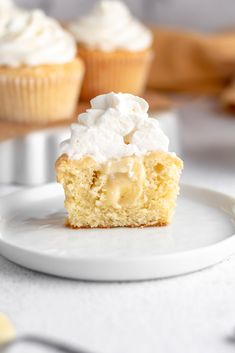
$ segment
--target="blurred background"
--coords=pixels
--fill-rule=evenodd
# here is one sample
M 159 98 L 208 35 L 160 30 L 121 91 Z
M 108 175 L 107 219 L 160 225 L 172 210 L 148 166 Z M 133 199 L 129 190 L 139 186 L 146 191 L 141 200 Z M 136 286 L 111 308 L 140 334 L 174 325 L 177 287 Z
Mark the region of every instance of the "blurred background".
M 156 23 L 159 25 L 170 26 L 201 31 L 209 32 L 235 26 L 235 4 L 234 0 L 180 0 L 128 0 L 124 1 L 137 17 L 147 22 Z M 41 7 L 49 14 L 61 20 L 66 20 L 73 19 L 76 15 L 79 16 L 87 12 L 96 1 L 94 0 L 16 0 L 16 3 L 28 8 Z

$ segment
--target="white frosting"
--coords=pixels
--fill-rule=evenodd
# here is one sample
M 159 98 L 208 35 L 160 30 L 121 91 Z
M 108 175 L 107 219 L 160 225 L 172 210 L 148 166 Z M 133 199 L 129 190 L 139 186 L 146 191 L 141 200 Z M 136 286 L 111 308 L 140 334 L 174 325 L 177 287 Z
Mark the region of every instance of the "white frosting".
M 1 14 L 5 12 L 10 11 L 16 7 L 14 4 L 14 2 L 10 0 L 0 0 L 0 14 Z
M 145 100 L 136 96 L 130 94 L 114 93 L 101 95 L 91 100 L 91 108 L 84 113 L 79 115 L 77 123 L 72 125 L 71 130 L 71 138 L 63 142 L 61 146 L 61 152 L 67 154 L 70 159 L 78 160 L 85 156 L 90 156 L 98 162 L 104 162 L 110 159 L 118 159 L 127 156 L 135 155 L 140 156 L 152 151 L 168 151 L 169 140 L 160 128 L 157 120 L 148 116 L 148 105 Z M 128 134 L 128 144 L 126 143 Z
M 5 65 L 15 67 L 22 65 L 27 65 L 31 66 L 47 64 L 62 64 L 73 60 L 76 54 L 76 45 L 72 36 L 61 27 L 58 22 L 48 17 L 41 10 L 36 10 L 28 12 L 21 11 L 11 15 L 11 17 L 5 23 L 0 36 L 0 65 Z
M 150 47 L 152 42 L 152 33 L 138 21 L 132 17 L 127 7 L 122 2 L 116 1 L 103 0 L 96 5 L 90 14 L 71 24 L 69 28 L 74 35 L 78 42 L 82 43 L 91 49 L 99 49 L 105 51 L 113 51 L 119 49 L 134 51 L 143 50 Z
M 20 8 L 14 5 L 13 1 L 9 0 L 0 0 L 0 35 L 2 35 L 4 31 L 6 24 L 9 20 L 15 14 L 20 12 Z

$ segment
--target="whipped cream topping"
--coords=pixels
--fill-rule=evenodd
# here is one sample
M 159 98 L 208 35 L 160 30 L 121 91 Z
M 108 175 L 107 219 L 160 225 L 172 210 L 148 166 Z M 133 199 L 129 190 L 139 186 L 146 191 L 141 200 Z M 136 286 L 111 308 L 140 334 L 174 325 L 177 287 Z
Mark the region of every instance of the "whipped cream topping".
M 66 153 L 70 159 L 78 160 L 85 156 L 89 156 L 101 163 L 111 159 L 119 159 L 126 156 L 140 156 L 152 151 L 168 151 L 169 140 L 160 128 L 157 120 L 148 116 L 148 103 L 143 99 L 130 94 L 114 93 L 101 95 L 91 100 L 91 108 L 84 113 L 79 115 L 78 122 L 71 125 L 71 136 L 69 140 L 64 141 L 61 145 L 61 153 Z
M 11 19 L 10 18 L 21 11 L 11 0 L 0 0 L 0 34 L 1 36 L 3 32 L 7 22 Z
M 122 49 L 130 51 L 136 51 L 143 50 L 150 47 L 152 43 L 152 33 L 140 23 L 140 22 L 133 18 L 125 4 L 119 1 L 115 1 L 103 0 L 94 7 L 90 14 L 73 23 L 69 27 L 70 31 L 73 33 L 78 42 L 83 44 L 90 49 L 98 49 L 104 51 L 113 51 L 118 49 Z
M 0 0 L 0 14 L 4 13 L 5 12 L 9 11 L 15 8 L 17 6 L 15 6 L 13 1 L 9 0 Z
M 47 64 L 61 64 L 74 60 L 76 53 L 76 44 L 70 33 L 66 32 L 59 24 L 57 21 L 48 17 L 40 10 L 27 11 L 20 11 L 11 15 L 9 19 L 5 22 L 0 35 L 0 65 L 5 65 L 15 67 L 23 65 L 33 66 Z

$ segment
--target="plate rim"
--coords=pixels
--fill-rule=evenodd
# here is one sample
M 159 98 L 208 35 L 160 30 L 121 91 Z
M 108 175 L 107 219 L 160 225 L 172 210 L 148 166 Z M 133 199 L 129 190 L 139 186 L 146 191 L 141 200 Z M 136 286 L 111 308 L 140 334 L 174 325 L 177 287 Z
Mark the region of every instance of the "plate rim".
M 98 279 L 93 279 L 88 276 L 61 275 L 53 272 L 35 268 L 35 266 L 29 266 L 24 264 L 20 261 L 13 259 L 8 255 L 5 254 L 9 249 L 20 254 L 28 255 L 37 257 L 37 259 L 42 261 L 45 259 L 52 263 L 58 261 L 62 264 L 69 263 L 79 263 L 83 265 L 88 265 L 91 263 L 101 265 L 103 266 L 111 261 L 115 266 L 129 264 L 135 265 L 133 264 L 140 262 L 146 263 L 150 262 L 175 261 L 197 256 L 216 253 L 217 248 L 221 248 L 221 258 L 215 261 L 210 264 L 204 265 L 194 270 L 184 271 L 178 273 L 182 274 L 196 271 L 213 265 L 224 260 L 235 253 L 235 228 L 233 233 L 224 239 L 210 245 L 203 246 L 195 249 L 185 250 L 173 253 L 154 255 L 132 256 L 131 258 L 105 257 L 77 257 L 76 255 L 64 256 L 60 256 L 24 248 L 12 243 L 5 241 L 2 235 L 0 233 L 0 254 L 9 260 L 19 265 L 36 271 L 58 276 L 59 277 L 64 277 L 80 279 L 106 281 L 105 278 Z M 26 193 L 37 192 L 42 189 L 42 190 L 59 186 L 56 182 L 30 188 L 26 188 L 4 196 L 0 198 L 0 213 L 1 211 L 1 205 L 12 200 L 16 197 L 20 197 Z M 225 193 L 209 188 L 196 185 L 195 184 L 181 183 L 180 186 L 188 191 L 193 190 L 195 191 L 206 192 L 215 196 L 226 198 L 227 201 L 235 206 L 235 197 Z M 161 278 L 174 276 L 178 274 L 174 274 L 172 275 L 149 277 L 147 276 L 141 279 Z M 107 281 L 112 281 L 121 280 L 128 281 L 137 279 L 115 279 L 107 279 Z M 1 221 L 1 213 L 0 215 L 0 223 Z
M 203 246 L 198 248 L 183 251 L 179 251 L 174 253 L 162 254 L 157 255 L 141 256 L 141 259 L 145 260 L 150 259 L 170 257 L 177 255 L 181 255 L 190 254 L 204 250 L 208 250 L 211 248 L 229 241 L 234 237 L 235 242 L 235 228 L 234 233 L 224 239 L 210 245 Z M 37 191 L 38 189 L 42 189 L 52 187 L 60 186 L 60 183 L 52 182 L 39 186 L 27 188 L 24 188 L 24 190 L 19 190 L 7 195 L 0 197 L 0 213 L 1 211 L 1 203 L 5 201 L 9 201 L 12 197 L 20 196 L 26 192 L 29 193 L 32 191 Z M 76 256 L 62 257 L 57 256 L 59 255 L 51 254 L 49 255 L 45 253 L 32 250 L 21 247 L 9 242 L 5 241 L 0 232 L 0 246 L 2 242 L 16 249 L 24 250 L 25 252 L 37 254 L 44 257 L 57 259 L 59 258 L 64 260 L 69 259 L 74 260 L 78 259 Z M 235 207 L 235 197 L 219 191 L 204 187 L 198 186 L 193 184 L 185 183 L 181 183 L 180 188 L 192 189 L 196 190 L 197 188 L 201 192 L 208 192 L 213 194 L 219 196 L 227 198 L 230 202 L 234 202 Z M 125 260 L 124 258 L 120 261 L 136 261 L 139 257 L 133 257 Z M 85 257 L 78 257 L 82 261 L 93 260 L 93 258 Z M 102 261 L 103 259 L 98 257 L 94 260 Z M 0 215 L 0 223 L 1 221 L 1 213 Z M 104 260 L 108 260 L 111 258 L 107 258 Z M 113 228 L 109 228 L 108 231 L 109 231 Z M 0 248 L 0 255 L 1 253 L 1 246 Z M 138 228 L 133 228 L 136 229 L 138 232 Z M 234 215 L 234 221 L 235 219 L 235 213 Z M 123 226 L 119 228 L 124 228 Z

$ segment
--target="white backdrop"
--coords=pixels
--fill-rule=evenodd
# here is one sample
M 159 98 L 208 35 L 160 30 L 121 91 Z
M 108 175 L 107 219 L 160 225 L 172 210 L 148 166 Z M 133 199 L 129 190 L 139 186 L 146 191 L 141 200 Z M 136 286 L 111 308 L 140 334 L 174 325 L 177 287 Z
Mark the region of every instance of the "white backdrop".
M 124 0 L 132 10 L 135 13 L 141 18 L 146 21 L 161 24 L 193 29 L 196 30 L 209 31 L 231 27 L 235 26 L 235 0 Z M 16 0 L 17 3 L 29 7 L 33 7 L 37 6 L 42 7 L 50 14 L 60 19 L 70 19 L 82 14 L 96 2 L 95 0 Z

